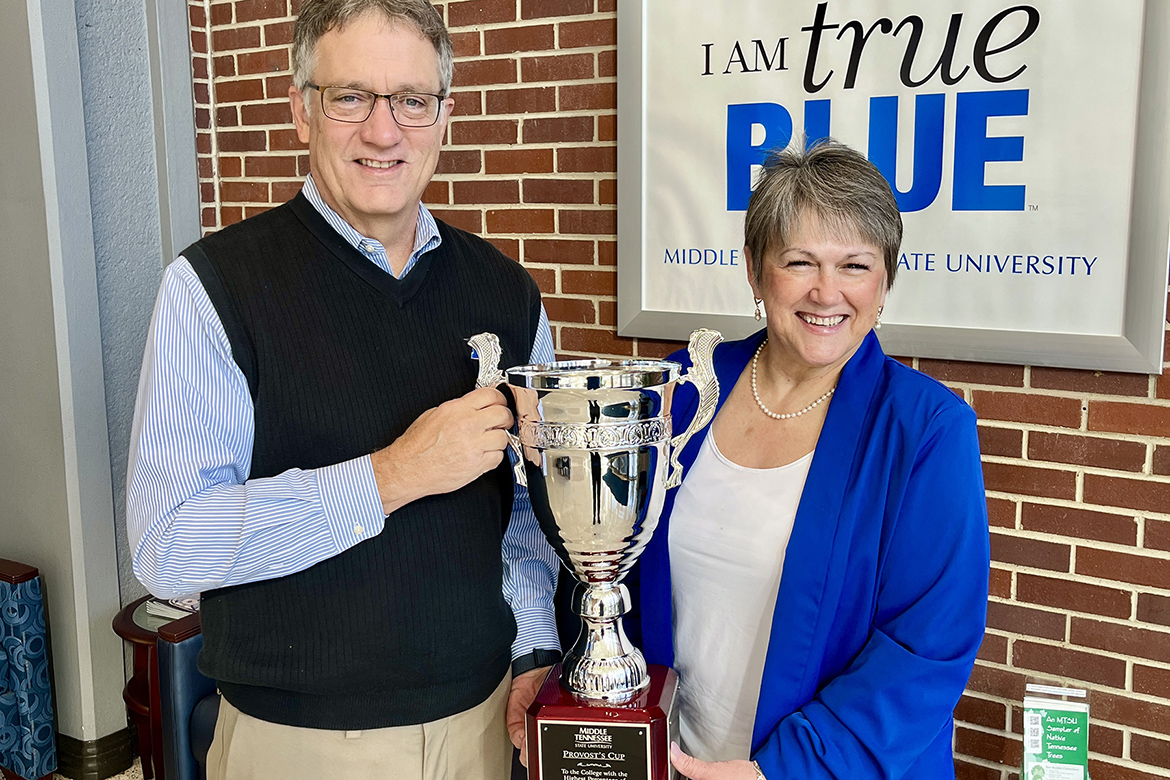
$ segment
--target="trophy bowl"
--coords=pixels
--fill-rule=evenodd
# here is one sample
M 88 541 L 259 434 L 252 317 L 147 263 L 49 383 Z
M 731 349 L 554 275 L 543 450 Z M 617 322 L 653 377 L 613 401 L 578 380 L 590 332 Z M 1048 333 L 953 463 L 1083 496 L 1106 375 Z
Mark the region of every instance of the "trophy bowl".
M 517 432 L 511 442 L 518 450 L 517 477 L 527 484 L 533 510 L 548 540 L 578 582 L 572 606 L 582 620 L 582 631 L 562 662 L 561 682 L 574 696 L 591 703 L 620 704 L 631 701 L 649 685 L 646 661 L 625 635 L 620 618 L 631 608 L 629 591 L 621 581 L 642 552 L 658 525 L 667 490 L 682 481 L 678 454 L 694 432 L 709 423 L 719 394 L 710 359 L 722 336 L 713 331 L 700 330 L 692 334 L 689 348 L 693 366 L 685 377 L 678 362 L 659 360 L 580 360 L 514 367 L 506 370 L 506 380 L 516 403 Z M 686 431 L 672 438 L 670 408 L 675 386 L 687 380 L 696 384 L 700 397 L 699 411 Z M 481 359 L 481 382 L 489 383 L 502 378 L 483 369 L 494 353 L 476 337 L 471 341 Z
M 588 360 L 519 367 L 507 371 L 508 383 L 516 399 L 518 432 L 533 509 L 544 533 L 567 568 L 579 582 L 573 601 L 574 610 L 584 621 L 576 644 L 566 652 L 561 680 L 570 691 L 583 698 L 619 703 L 631 699 L 648 684 L 645 659 L 626 637 L 619 617 L 630 609 L 628 590 L 620 583 L 654 533 L 663 505 L 670 430 L 669 395 L 679 376 L 679 364 L 666 361 L 622 361 Z

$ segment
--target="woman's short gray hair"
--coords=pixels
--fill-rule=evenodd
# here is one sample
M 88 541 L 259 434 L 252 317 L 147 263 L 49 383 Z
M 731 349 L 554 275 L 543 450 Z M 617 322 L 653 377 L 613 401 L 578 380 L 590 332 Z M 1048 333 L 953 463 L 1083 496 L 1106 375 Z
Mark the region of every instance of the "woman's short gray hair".
M 832 139 L 821 139 L 806 149 L 799 139 L 788 148 L 771 152 L 765 162 L 756 187 L 750 198 L 745 218 L 745 245 L 750 252 L 753 278 L 760 285 L 765 254 L 771 248 L 786 246 L 792 231 L 804 216 L 816 217 L 829 234 L 843 239 L 858 238 L 880 249 L 887 274 L 887 286 L 894 283 L 903 228 L 896 200 L 887 181 L 873 164 L 857 151 Z
M 453 49 L 450 36 L 438 11 L 426 0 L 303 0 L 295 26 L 292 54 L 293 81 L 296 87 L 303 91 L 311 80 L 315 62 L 315 48 L 320 37 L 330 30 L 340 27 L 368 12 L 374 11 L 382 14 L 392 23 L 404 22 L 411 26 L 432 43 L 438 55 L 440 76 L 440 93 L 445 96 L 449 95 L 453 76 Z

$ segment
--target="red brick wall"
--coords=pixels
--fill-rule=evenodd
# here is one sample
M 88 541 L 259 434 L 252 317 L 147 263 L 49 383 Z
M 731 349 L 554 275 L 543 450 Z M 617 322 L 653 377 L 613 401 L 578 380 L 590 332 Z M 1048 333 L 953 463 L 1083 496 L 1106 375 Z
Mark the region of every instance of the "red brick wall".
M 1079 681 L 1093 690 L 1092 773 L 1097 780 L 1170 777 L 1170 378 L 913 359 L 912 364 L 960 391 L 979 413 L 990 512 L 993 566 L 986 643 L 957 716 L 956 743 L 960 778 L 1006 778 L 1019 775 L 1022 684 L 1029 673 Z M 427 204 L 442 218 L 487 237 L 530 270 L 544 293 L 559 354 L 664 355 L 674 343 L 616 337 L 616 0 L 453 0 L 441 4 L 456 47 L 455 114 Z M 190 1 L 204 228 L 212 230 L 284 201 L 297 192 L 308 157 L 294 134 L 287 104 L 289 44 L 297 0 Z

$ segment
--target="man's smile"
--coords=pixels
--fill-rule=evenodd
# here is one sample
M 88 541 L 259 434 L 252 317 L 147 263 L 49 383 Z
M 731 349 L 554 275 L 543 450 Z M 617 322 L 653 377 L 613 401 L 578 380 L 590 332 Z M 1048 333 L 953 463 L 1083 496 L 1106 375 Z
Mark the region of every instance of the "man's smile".
M 381 169 L 387 169 L 395 166 L 402 162 L 399 160 L 395 160 L 383 161 L 365 158 L 359 158 L 356 162 L 366 167 Z

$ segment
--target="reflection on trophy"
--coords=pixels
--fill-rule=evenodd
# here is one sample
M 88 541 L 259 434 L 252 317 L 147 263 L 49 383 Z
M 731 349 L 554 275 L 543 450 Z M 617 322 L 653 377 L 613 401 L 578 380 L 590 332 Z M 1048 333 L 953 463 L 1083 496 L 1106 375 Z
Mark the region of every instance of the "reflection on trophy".
M 518 435 L 511 440 L 519 455 L 534 510 L 544 533 L 578 583 L 572 604 L 583 623 L 579 638 L 547 680 L 527 715 L 529 778 L 545 780 L 597 777 L 661 780 L 674 776 L 668 757 L 669 741 L 677 738 L 676 673 L 665 667 L 647 665 L 642 654 L 627 638 L 620 619 L 631 607 L 629 591 L 621 581 L 648 543 L 658 523 L 667 490 L 678 486 L 682 477 L 678 454 L 693 434 L 712 420 L 719 389 L 710 360 L 721 335 L 702 328 L 693 332 L 688 346 L 693 368 L 683 377 L 678 362 L 652 360 L 585 360 L 516 367 L 506 370 L 506 380 L 516 400 Z M 670 402 L 676 383 L 693 382 L 700 395 L 698 412 L 686 431 L 671 438 Z M 499 348 L 493 334 L 482 334 L 469 340 L 480 360 L 480 384 L 496 384 L 503 378 L 498 370 Z

